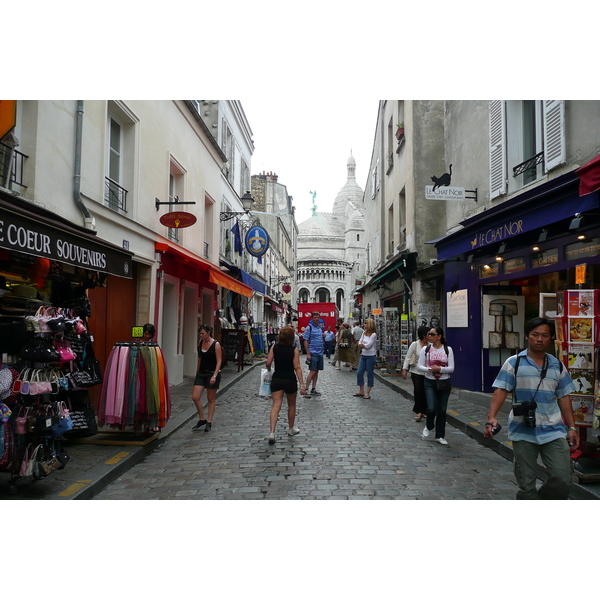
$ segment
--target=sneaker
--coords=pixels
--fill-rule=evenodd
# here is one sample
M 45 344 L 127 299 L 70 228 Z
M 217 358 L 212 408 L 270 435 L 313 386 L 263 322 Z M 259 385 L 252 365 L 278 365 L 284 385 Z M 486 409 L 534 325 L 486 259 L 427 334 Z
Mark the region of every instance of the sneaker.
M 204 430 L 205 432 L 209 432 L 210 431 L 212 427 L 212 423 L 211 422 L 207 422 Z
M 428 437 L 430 433 L 430 430 L 426 429 L 428 428 L 426 427 L 423 429 L 422 436 L 424 439 Z
M 313 388 L 311 392 L 312 395 L 318 396 L 323 395 L 315 389 Z
M 192 431 L 199 431 L 201 428 L 207 424 L 207 421 L 205 420 L 199 420 L 196 426 L 192 427 Z
M 271 432 L 268 437 L 268 443 L 272 445 L 273 443 L 274 445 L 276 440 L 275 436 L 275 433 L 273 432 Z
M 448 443 L 444 438 L 440 437 L 441 438 L 435 438 L 435 442 L 436 441 L 443 445 L 448 445 Z
M 301 432 L 300 431 L 298 428 L 294 427 L 295 428 L 289 428 L 288 431 L 288 435 L 291 436 L 296 435 Z

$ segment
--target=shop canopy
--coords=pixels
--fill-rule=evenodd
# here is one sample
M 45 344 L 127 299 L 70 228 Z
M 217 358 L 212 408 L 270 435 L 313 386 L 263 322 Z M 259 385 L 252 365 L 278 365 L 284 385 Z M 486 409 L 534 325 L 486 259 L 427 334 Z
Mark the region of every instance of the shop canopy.
M 210 282 L 249 298 L 253 296 L 252 288 L 226 274 L 213 264 L 180 246 L 170 243 L 167 240 L 155 243 L 156 252 L 166 252 L 183 261 L 194 265 L 195 267 L 208 273 Z
M 0 193 L 0 248 L 44 258 L 89 270 L 101 272 L 125 278 L 132 278 L 132 253 L 97 237 L 95 233 L 30 202 Z

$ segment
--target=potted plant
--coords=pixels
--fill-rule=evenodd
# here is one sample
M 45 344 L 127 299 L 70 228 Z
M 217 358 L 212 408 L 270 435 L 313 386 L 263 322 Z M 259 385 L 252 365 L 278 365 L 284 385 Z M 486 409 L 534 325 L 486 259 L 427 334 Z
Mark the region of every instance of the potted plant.
M 404 136 L 404 123 L 400 121 L 397 125 L 396 137 L 399 142 Z

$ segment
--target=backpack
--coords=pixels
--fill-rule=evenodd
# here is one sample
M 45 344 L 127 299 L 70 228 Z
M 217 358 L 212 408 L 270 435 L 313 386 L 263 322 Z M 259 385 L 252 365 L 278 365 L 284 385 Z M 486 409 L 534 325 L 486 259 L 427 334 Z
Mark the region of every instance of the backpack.
M 443 345 L 446 355 L 449 356 L 449 352 L 448 347 L 446 343 L 443 344 Z M 428 345 L 425 352 L 425 356 L 427 357 L 427 355 L 432 345 L 433 344 L 428 344 Z

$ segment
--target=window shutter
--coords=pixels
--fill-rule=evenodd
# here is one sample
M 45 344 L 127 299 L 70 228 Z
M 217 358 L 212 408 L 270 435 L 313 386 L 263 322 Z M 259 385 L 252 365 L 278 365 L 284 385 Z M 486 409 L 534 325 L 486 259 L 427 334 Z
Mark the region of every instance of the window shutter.
M 545 171 L 547 172 L 559 165 L 566 163 L 565 138 L 565 125 L 564 104 L 564 100 L 545 100 L 543 104 L 544 108 L 543 115 L 544 151 Z
M 505 150 L 506 146 L 506 130 L 505 101 L 501 100 L 498 100 L 489 102 L 490 134 L 490 199 L 492 199 L 506 193 L 506 184 L 507 176 Z

